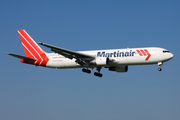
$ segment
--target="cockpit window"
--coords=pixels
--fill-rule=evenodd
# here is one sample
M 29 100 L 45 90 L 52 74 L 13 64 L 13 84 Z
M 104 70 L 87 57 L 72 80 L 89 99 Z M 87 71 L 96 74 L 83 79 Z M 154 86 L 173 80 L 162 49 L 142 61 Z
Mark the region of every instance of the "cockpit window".
M 169 53 L 169 51 L 167 50 L 163 50 L 163 53 Z

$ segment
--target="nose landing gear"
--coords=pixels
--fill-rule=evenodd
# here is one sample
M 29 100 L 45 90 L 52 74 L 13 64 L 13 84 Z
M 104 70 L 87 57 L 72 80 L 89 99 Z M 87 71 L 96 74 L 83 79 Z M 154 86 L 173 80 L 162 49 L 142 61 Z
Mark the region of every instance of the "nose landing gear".
M 160 62 L 158 64 L 159 66 L 158 71 L 162 71 L 162 68 L 161 68 L 163 64 L 164 63 Z
M 162 69 L 163 68 L 158 68 L 158 71 L 161 71 Z

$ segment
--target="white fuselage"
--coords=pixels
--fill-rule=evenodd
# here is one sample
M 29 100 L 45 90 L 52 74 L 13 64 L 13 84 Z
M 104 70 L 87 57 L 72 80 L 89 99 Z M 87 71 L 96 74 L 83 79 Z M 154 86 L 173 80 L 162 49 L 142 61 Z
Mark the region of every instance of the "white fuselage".
M 100 77 L 104 76 L 100 73 L 100 70 L 104 67 L 109 69 L 109 71 L 123 72 L 127 72 L 128 70 L 128 66 L 131 65 L 137 65 L 158 64 L 159 66 L 158 71 L 162 71 L 161 67 L 163 63 L 173 58 L 173 54 L 171 53 L 167 50 L 162 48 L 156 47 L 137 48 L 117 49 L 102 50 L 82 51 L 74 51 L 55 46 L 48 44 L 40 42 L 36 43 L 29 35 L 25 30 L 18 30 L 18 33 L 20 37 L 26 56 L 19 55 L 10 53 L 7 53 L 7 54 L 17 58 L 21 59 L 20 61 L 23 63 L 29 64 L 37 66 L 41 66 L 46 67 L 58 69 L 75 68 L 83 68 L 82 71 L 83 72 L 90 74 L 91 70 L 88 69 L 91 68 L 96 68 L 97 72 L 94 72 L 95 77 L 96 76 Z M 39 45 L 41 45 L 45 47 L 50 48 L 50 50 L 54 52 L 55 53 L 47 53 L 43 51 Z
M 97 59 L 95 60 L 102 60 L 107 58 L 107 57 L 111 60 L 113 60 L 113 62 L 107 65 L 100 65 L 94 64 L 87 66 L 90 68 L 99 67 L 97 66 L 104 67 L 118 66 L 131 65 L 140 65 L 153 64 L 157 64 L 160 62 L 164 62 L 169 60 L 173 58 L 173 54 L 166 50 L 166 49 L 155 47 L 149 47 L 145 48 L 136 48 L 118 49 L 102 50 L 84 51 L 78 51 L 78 53 L 81 53 L 93 56 Z M 56 53 L 46 53 L 46 54 L 49 59 L 49 60 L 47 63 L 46 67 L 61 69 L 66 68 L 81 68 L 84 67 L 75 62 L 75 59 L 72 59 L 72 60 Z M 140 53 L 136 52 L 139 51 L 140 51 Z

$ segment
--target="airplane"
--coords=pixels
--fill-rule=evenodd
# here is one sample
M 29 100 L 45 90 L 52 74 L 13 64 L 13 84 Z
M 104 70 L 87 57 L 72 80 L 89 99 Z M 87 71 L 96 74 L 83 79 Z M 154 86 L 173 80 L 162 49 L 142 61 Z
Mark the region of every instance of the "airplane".
M 18 54 L 7 53 L 7 54 L 17 58 L 21 59 L 20 62 L 37 66 L 39 66 L 58 69 L 77 68 L 82 68 L 82 71 L 89 74 L 91 73 L 91 69 L 96 68 L 97 72 L 93 72 L 95 76 L 101 77 L 104 75 L 103 74 L 99 72 L 101 71 L 102 67 L 107 68 L 111 71 L 120 72 L 127 72 L 128 70 L 128 66 L 133 65 L 141 65 L 158 64 L 159 66 L 158 70 L 161 71 L 163 63 L 173 58 L 175 56 L 167 50 L 163 48 L 157 47 L 134 48 L 120 49 L 97 50 L 87 51 L 74 51 L 62 48 L 44 43 L 40 42 L 36 43 L 25 30 L 18 30 L 18 33 L 20 37 L 26 56 L 16 55 Z M 38 45 L 46 46 L 44 47 L 50 48 L 50 50 L 54 52 L 52 53 L 47 53 L 41 49 L 42 48 Z

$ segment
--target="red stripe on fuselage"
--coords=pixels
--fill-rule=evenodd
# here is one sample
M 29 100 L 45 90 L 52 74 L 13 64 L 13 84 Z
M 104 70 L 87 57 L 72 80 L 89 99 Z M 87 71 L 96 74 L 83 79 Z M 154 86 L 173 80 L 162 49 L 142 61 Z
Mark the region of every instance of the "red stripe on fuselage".
M 143 56 L 139 50 L 135 50 L 140 54 L 138 55 Z
M 146 56 L 146 53 L 142 50 L 140 50 L 143 55 Z
M 147 61 L 151 56 L 151 54 L 147 51 L 149 50 L 144 49 L 144 50 L 148 56 L 147 57 L 145 60 Z
M 147 56 L 145 60 L 145 61 L 150 60 L 148 59 L 152 56 L 151 55 L 147 49 L 141 50 L 143 49 L 139 50 L 135 50 L 139 53 L 140 56 Z

